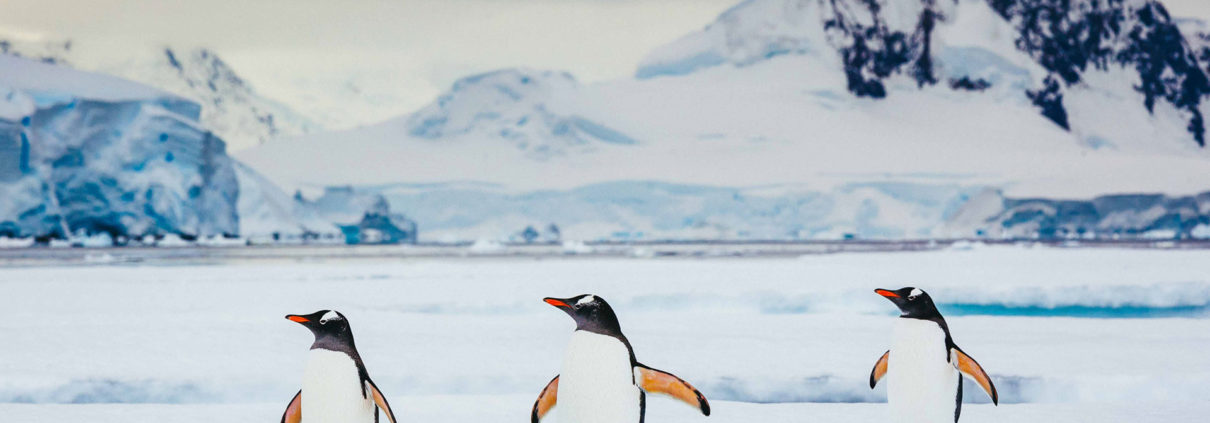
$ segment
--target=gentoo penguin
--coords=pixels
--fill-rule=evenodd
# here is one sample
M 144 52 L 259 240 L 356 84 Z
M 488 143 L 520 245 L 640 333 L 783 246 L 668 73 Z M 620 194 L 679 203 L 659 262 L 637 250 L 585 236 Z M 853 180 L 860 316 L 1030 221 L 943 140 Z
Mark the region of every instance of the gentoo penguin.
M 884 375 L 889 375 L 888 388 L 888 399 L 893 416 L 900 422 L 936 423 L 958 421 L 962 404 L 962 374 L 975 380 L 998 406 L 997 391 L 988 375 L 977 362 L 954 343 L 946 322 L 927 293 L 915 287 L 907 287 L 894 291 L 877 288 L 876 293 L 896 304 L 902 312 L 894 327 L 892 347 L 877 361 L 871 373 L 869 382 L 872 390 Z
M 390 423 L 396 423 L 396 419 L 385 397 L 370 378 L 355 345 L 348 321 L 342 313 L 330 310 L 322 310 L 308 315 L 287 315 L 286 319 L 299 323 L 309 329 L 314 336 L 304 374 L 302 389 L 296 394 L 287 407 L 282 417 L 281 423 L 300 423 L 305 413 L 307 423 L 378 423 L 378 408 L 382 409 Z M 303 401 L 306 397 L 305 407 Z
M 622 333 L 615 313 L 606 301 L 595 295 L 582 295 L 570 298 L 544 298 L 545 302 L 562 310 L 574 319 L 577 325 L 564 358 L 561 373 L 549 382 L 537 399 L 531 412 L 531 423 L 537 423 L 558 402 L 561 423 L 642 423 L 645 411 L 645 392 L 669 395 L 701 410 L 704 415 L 710 415 L 710 408 L 706 399 L 699 391 L 677 376 L 637 363 L 631 344 Z

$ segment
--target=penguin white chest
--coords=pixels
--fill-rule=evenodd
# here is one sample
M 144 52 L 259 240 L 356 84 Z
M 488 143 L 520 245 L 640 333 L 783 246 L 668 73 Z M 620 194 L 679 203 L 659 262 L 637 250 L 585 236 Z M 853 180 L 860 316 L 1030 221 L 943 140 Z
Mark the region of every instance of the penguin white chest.
M 936 322 L 918 319 L 898 318 L 894 328 L 893 341 L 887 367 L 888 399 L 894 421 L 908 423 L 947 423 L 955 421 L 960 374 L 948 360 L 949 352 L 946 347 L 945 332 Z
M 302 387 L 302 423 L 373 423 L 375 419 L 375 408 L 371 398 L 363 397 L 362 384 L 357 366 L 350 356 L 342 352 L 320 349 L 311 349 L 306 367 Z
M 634 385 L 633 372 L 629 350 L 618 338 L 577 330 L 573 335 L 565 356 L 560 376 L 558 391 L 558 404 L 555 409 L 560 423 L 637 423 L 640 418 L 640 390 Z

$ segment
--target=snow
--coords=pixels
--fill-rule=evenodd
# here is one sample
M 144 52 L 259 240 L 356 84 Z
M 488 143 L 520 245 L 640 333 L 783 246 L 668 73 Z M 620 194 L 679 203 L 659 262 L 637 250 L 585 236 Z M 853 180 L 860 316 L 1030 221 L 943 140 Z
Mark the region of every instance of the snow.
M 298 202 L 283 192 L 263 176 L 242 163 L 236 162 L 234 167 L 241 191 L 237 207 L 237 212 L 240 218 L 240 235 L 260 241 L 272 238 L 273 234 L 284 235 L 299 235 L 305 233 L 332 234 L 339 233 L 339 229 L 329 220 L 322 219 L 316 210 Z
M 175 248 L 186 247 L 190 246 L 190 244 L 182 239 L 182 238 L 175 234 L 167 234 L 157 241 L 155 243 L 156 246 L 163 247 L 171 247 Z
M 1013 92 L 1016 101 L 1025 101 L 1020 92 L 1037 86 L 1046 75 L 1046 70 L 1026 54 L 1017 49 L 1015 42 L 1018 36 L 1017 30 L 994 11 L 985 0 L 959 0 L 951 16 L 944 25 L 938 25 L 936 34 L 939 65 L 943 74 L 954 80 L 964 76 L 985 79 L 1003 96 Z
M 32 94 L 37 98 L 49 99 L 48 95 L 72 94 L 81 97 L 112 101 L 125 101 L 163 98 L 174 101 L 185 101 L 166 92 L 119 78 L 104 75 L 83 73 L 66 68 L 20 58 L 8 55 L 0 54 L 0 67 L 5 70 L 2 81 L 3 85 L 12 88 L 17 88 Z
M 650 78 L 663 75 L 681 75 L 726 63 L 743 66 L 774 56 L 791 53 L 815 56 L 835 64 L 840 63 L 834 52 L 826 42 L 826 36 L 821 25 L 812 25 L 821 22 L 820 2 L 805 1 L 749 0 L 740 3 L 720 15 L 718 19 L 700 31 L 689 34 L 667 45 L 657 48 L 642 59 L 636 72 L 637 78 Z
M 562 242 L 562 251 L 566 254 L 591 254 L 594 250 L 592 247 L 581 241 L 570 240 Z
M 505 252 L 505 247 L 498 241 L 486 239 L 480 239 L 475 241 L 472 245 L 468 247 L 467 251 L 472 254 L 499 254 Z
M 2 268 L 0 280 L 6 293 L 0 303 L 9 318 L 0 322 L 13 348 L 0 349 L 0 414 L 56 422 L 87 414 L 92 422 L 174 416 L 175 421 L 275 419 L 299 386 L 311 335 L 280 316 L 321 309 L 339 309 L 349 320 L 368 371 L 404 419 L 442 421 L 524 417 L 538 392 L 557 371 L 573 326 L 564 315 L 540 301 L 544 297 L 597 293 L 614 307 L 640 361 L 674 373 L 696 385 L 713 403 L 712 420 L 737 421 L 838 417 L 859 422 L 885 419 L 885 388 L 867 389 L 869 367 L 888 346 L 895 308 L 871 291 L 876 287 L 917 286 L 929 292 L 946 315 L 956 342 L 988 370 L 1000 391 L 1001 407 L 991 407 L 982 393 L 969 390 L 963 421 L 1085 421 L 1188 421 L 1206 413 L 1210 364 L 1202 359 L 1210 338 L 1210 250 L 1070 249 L 984 246 L 967 250 L 816 255 L 793 258 L 705 259 L 550 259 L 464 258 L 411 260 L 302 258 L 297 261 L 257 260 L 201 265 L 185 262 L 154 266 L 108 265 Z M 697 421 L 703 417 L 679 403 L 654 396 L 647 404 L 652 421 Z
M 20 238 L 0 237 L 0 248 L 22 248 L 29 247 L 33 245 L 35 240 L 31 237 L 32 238 Z
M 1011 101 L 936 87 L 902 92 L 880 101 L 856 99 L 843 91 L 843 76 L 803 56 L 781 56 L 741 68 L 714 68 L 675 78 L 618 81 L 581 86 L 542 106 L 544 110 L 597 122 L 638 141 L 634 144 L 594 143 L 587 149 L 563 149 L 564 153 L 537 157 L 506 137 L 491 136 L 495 123 L 478 132 L 429 139 L 414 137 L 409 117 L 349 132 L 337 132 L 275 142 L 238 153 L 238 157 L 287 188 L 318 185 L 407 183 L 424 184 L 464 181 L 491 182 L 518 191 L 573 188 L 606 181 L 634 180 L 735 187 L 809 183 L 824 188 L 853 182 L 929 180 L 921 175 L 936 175 L 961 184 L 1003 186 L 1010 195 L 1078 198 L 1117 192 L 1193 193 L 1206 188 L 1196 176 L 1210 169 L 1205 152 L 1175 139 L 1150 143 L 1165 146 L 1140 151 L 1142 141 L 1104 139 L 1125 147 L 1094 149 L 1052 124 L 1020 97 Z M 455 116 L 493 115 L 493 108 L 459 111 Z M 541 143 L 556 143 L 558 138 L 549 134 Z
M 1154 118 L 1139 120 L 1147 112 L 1133 103 L 1137 94 L 1131 93 L 1129 113 L 1105 115 L 1107 127 L 1118 128 L 1110 119 L 1120 116 L 1134 127 L 1119 138 L 1109 129 L 1073 136 L 1047 120 L 1022 96 L 968 94 L 940 87 L 907 90 L 878 101 L 852 98 L 844 89 L 843 75 L 805 56 L 779 56 L 741 68 L 717 67 L 678 77 L 616 81 L 564 89 L 540 96 L 541 102 L 522 96 L 525 109 L 499 111 L 495 103 L 458 102 L 461 108 L 432 116 L 430 111 L 362 129 L 283 140 L 240 152 L 236 155 L 287 189 L 309 186 L 476 181 L 498 184 L 516 192 L 574 188 L 596 183 L 624 180 L 739 187 L 808 183 L 821 188 L 859 182 L 936 180 L 924 175 L 936 175 L 952 183 L 1000 186 L 1013 196 L 1084 198 L 1106 193 L 1139 192 L 1194 193 L 1206 189 L 1198 176 L 1210 169 L 1206 154 L 1191 143 L 1169 137 L 1176 132 L 1146 132 Z M 632 144 L 566 142 L 550 131 L 543 137 L 529 133 L 523 143 L 498 134 L 507 113 L 538 109 L 560 116 L 575 116 L 605 126 L 636 141 Z M 493 116 L 471 131 L 462 123 L 457 131 L 416 137 L 417 122 L 466 121 L 468 116 Z M 1073 94 L 1074 114 L 1105 98 L 1081 100 Z M 1115 148 L 1090 148 L 1083 135 L 1104 140 Z
M 82 421 L 101 423 L 139 421 L 159 421 L 179 423 L 223 421 L 236 423 L 280 420 L 284 404 L 266 403 L 262 404 L 182 405 L 113 405 L 109 404 L 61 405 L 0 404 L 0 412 L 16 421 L 35 421 L 49 423 L 72 423 Z M 1205 403 L 1191 402 L 1149 407 L 1145 404 L 1127 402 L 1096 404 L 1016 404 L 993 407 L 989 405 L 968 405 L 963 407 L 963 421 L 992 421 L 1008 423 L 1032 423 L 1042 421 L 1092 421 L 1108 423 L 1163 422 L 1187 422 L 1206 411 Z M 829 421 L 874 422 L 887 420 L 885 406 L 870 404 L 826 404 L 820 403 L 764 404 L 711 401 L 714 408 L 710 417 L 704 417 L 676 403 L 660 398 L 648 399 L 647 414 L 649 421 L 677 423 L 747 423 L 753 421 Z M 521 395 L 508 396 L 407 396 L 391 401 L 399 419 L 432 422 L 499 421 L 525 421 L 533 398 Z M 547 416 L 551 423 L 556 423 L 555 412 Z

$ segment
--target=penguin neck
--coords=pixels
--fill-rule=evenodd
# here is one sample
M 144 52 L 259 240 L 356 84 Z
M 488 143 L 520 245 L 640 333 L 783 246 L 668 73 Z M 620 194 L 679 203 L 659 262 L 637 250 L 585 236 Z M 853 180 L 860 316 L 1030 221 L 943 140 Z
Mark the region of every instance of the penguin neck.
M 347 353 L 356 360 L 360 360 L 356 349 L 354 340 L 351 331 L 344 331 L 339 333 L 328 333 L 316 334 L 315 339 L 310 349 L 322 349 Z
M 941 314 L 935 309 L 932 310 L 918 313 L 906 314 L 901 314 L 899 317 L 903 319 L 913 319 L 936 322 L 943 327 L 946 326 L 945 320 Z

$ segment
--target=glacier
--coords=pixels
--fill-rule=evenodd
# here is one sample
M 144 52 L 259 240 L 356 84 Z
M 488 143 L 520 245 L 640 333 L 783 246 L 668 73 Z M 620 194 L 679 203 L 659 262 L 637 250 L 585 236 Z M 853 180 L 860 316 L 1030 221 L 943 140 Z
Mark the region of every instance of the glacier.
M 1184 196 L 1157 194 L 1114 194 L 1085 199 L 1016 198 L 995 187 L 931 181 L 927 182 L 866 182 L 845 184 L 825 189 L 799 185 L 724 187 L 644 181 L 613 181 L 571 188 L 516 192 L 491 184 L 390 184 L 354 187 L 329 187 L 314 204 L 332 211 L 328 221 L 354 222 L 369 206 L 357 205 L 356 197 L 368 204 L 376 200 L 404 206 L 411 218 L 423 224 L 425 241 L 455 242 L 474 239 L 515 241 L 525 228 L 557 227 L 561 238 L 576 241 L 741 240 L 840 240 L 955 239 L 959 238 L 1108 240 L 1140 238 L 1155 239 L 1210 239 L 1210 192 Z
M 146 237 L 180 236 L 185 238 L 254 236 L 283 231 L 292 234 L 314 231 L 335 232 L 335 227 L 293 209 L 292 201 L 265 179 L 227 155 L 225 142 L 199 125 L 201 107 L 196 103 L 163 91 L 121 79 L 71 70 L 63 67 L 0 54 L 0 174 L 0 234 L 13 238 L 63 239 L 103 234 L 108 240 L 121 244 Z

